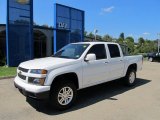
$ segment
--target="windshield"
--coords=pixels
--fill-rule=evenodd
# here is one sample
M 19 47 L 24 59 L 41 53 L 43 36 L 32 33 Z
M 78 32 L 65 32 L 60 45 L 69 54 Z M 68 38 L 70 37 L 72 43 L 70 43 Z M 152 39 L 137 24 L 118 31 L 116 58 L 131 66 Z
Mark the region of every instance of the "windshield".
M 87 48 L 89 45 L 90 44 L 70 44 L 66 46 L 59 50 L 53 57 L 65 58 L 72 59 L 76 59 L 80 58 L 83 53 Z

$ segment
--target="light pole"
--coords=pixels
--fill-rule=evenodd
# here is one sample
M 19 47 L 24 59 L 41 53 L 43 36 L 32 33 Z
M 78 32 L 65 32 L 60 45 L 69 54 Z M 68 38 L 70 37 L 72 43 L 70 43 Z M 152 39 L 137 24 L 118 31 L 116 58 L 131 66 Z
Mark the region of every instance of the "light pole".
M 94 31 L 95 36 L 95 40 L 96 42 L 98 30 L 96 28 Z
M 158 54 L 160 51 L 159 52 L 160 43 L 160 38 L 159 40 L 160 33 L 156 34 L 158 35 Z

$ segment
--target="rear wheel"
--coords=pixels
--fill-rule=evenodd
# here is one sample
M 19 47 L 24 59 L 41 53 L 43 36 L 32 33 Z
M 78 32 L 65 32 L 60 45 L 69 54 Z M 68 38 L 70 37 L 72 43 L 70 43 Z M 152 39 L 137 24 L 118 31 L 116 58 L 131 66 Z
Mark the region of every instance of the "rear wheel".
M 72 106 L 75 101 L 77 95 L 77 91 L 76 87 L 73 83 L 67 82 L 62 82 L 59 84 L 54 85 L 50 95 L 50 102 L 52 106 L 56 109 L 60 110 L 64 110 L 67 109 Z
M 136 78 L 136 71 L 133 69 L 129 69 L 131 70 L 128 70 L 126 75 L 125 78 L 125 84 L 128 86 L 133 86 L 135 84 Z

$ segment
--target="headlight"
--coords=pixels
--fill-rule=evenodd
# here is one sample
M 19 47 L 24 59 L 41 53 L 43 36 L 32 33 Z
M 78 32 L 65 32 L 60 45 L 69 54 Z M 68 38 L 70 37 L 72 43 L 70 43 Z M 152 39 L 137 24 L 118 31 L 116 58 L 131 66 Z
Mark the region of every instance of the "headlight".
M 45 79 L 46 78 L 39 78 L 29 77 L 28 79 L 28 83 L 30 83 L 36 85 L 44 85 Z M 31 72 L 29 73 L 36 74 L 45 74 L 43 75 L 47 74 L 47 70 L 39 69 L 33 69 L 29 71 Z
M 44 85 L 45 79 L 46 78 L 33 78 L 29 77 L 28 80 L 29 83 L 36 85 Z
M 47 74 L 47 70 L 36 69 L 32 69 L 30 72 L 30 73 L 37 74 Z

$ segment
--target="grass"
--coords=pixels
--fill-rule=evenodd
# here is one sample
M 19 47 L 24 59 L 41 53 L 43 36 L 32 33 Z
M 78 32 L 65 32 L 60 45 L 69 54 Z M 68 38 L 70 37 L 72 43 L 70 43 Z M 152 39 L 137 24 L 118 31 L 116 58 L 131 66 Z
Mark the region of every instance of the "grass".
M 16 75 L 16 69 L 18 68 L 14 67 L 0 67 L 0 78 L 5 77 L 17 76 Z

